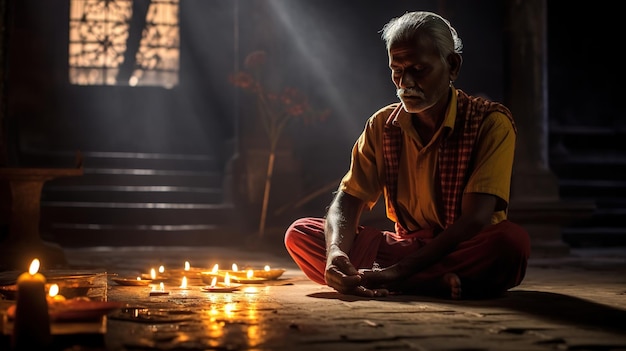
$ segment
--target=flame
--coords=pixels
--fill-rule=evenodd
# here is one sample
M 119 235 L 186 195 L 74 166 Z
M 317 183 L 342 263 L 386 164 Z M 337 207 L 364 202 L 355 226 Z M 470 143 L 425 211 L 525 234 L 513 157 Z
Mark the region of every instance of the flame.
M 187 277 L 185 276 L 183 276 L 182 281 L 180 287 L 181 288 L 187 288 Z
M 49 296 L 52 297 L 56 296 L 59 292 L 59 288 L 58 284 L 51 284 L 49 290 Z
M 216 264 L 213 266 L 212 273 L 217 273 L 218 271 L 218 264 Z
M 164 287 L 164 283 L 162 282 L 161 281 L 159 285 L 160 287 L 160 291 L 164 291 L 165 290 Z
M 164 273 L 165 268 L 164 267 L 162 264 L 159 268 L 159 273 Z
M 265 265 L 264 270 L 266 271 L 270 271 L 270 266 L 269 265 Z
M 151 279 L 154 279 L 152 280 L 156 279 L 156 272 L 154 268 L 152 268 L 151 271 Z
M 185 261 L 184 265 L 184 269 L 185 271 L 189 271 L 190 269 L 190 265 L 189 261 Z
M 140 275 L 139 277 L 138 275 L 136 278 L 137 281 L 140 281 L 141 279 Z
M 210 287 L 211 285 L 211 287 L 215 287 L 217 283 L 217 277 L 213 277 L 211 283 Z
M 29 272 L 31 275 L 35 275 L 38 271 L 40 267 L 40 263 L 39 259 L 35 258 L 31 263 L 30 267 L 29 268 Z
M 252 269 L 249 269 L 247 272 L 247 278 L 250 279 L 253 277 L 254 273 Z
M 236 272 L 238 271 L 238 267 L 236 263 L 233 263 L 232 266 L 232 271 Z
M 230 277 L 227 271 L 224 278 L 224 285 L 228 287 L 230 287 Z

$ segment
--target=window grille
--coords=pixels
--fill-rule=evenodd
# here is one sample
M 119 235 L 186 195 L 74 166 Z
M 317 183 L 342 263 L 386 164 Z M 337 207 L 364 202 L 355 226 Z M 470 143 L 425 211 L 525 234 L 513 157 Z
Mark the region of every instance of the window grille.
M 71 84 L 82 85 L 116 85 L 173 87 L 178 84 L 179 58 L 179 0 L 70 0 L 69 55 L 69 78 Z

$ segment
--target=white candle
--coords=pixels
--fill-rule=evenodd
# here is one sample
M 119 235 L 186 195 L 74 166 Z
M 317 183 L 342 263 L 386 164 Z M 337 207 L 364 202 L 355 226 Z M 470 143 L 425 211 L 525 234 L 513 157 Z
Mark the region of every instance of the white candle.
M 46 349 L 50 344 L 52 340 L 50 330 L 50 320 L 45 288 L 46 280 L 44 276 L 38 272 L 40 264 L 39 260 L 35 258 L 30 265 L 29 272 L 22 273 L 17 280 L 17 294 L 15 318 L 12 343 L 15 349 L 26 350 Z

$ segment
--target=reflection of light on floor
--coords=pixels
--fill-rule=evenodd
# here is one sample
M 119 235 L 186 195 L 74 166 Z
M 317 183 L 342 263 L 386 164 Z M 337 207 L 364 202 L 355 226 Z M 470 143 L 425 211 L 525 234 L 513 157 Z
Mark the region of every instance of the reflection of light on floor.
M 242 289 L 242 292 L 245 294 L 257 294 L 259 292 L 258 288 L 249 286 Z
M 261 335 L 260 334 L 258 325 L 249 325 L 247 329 L 247 337 L 248 345 L 252 347 L 259 345 L 262 341 Z
M 258 318 L 259 318 L 257 306 L 256 295 L 250 295 L 249 302 L 247 308 L 247 332 L 246 330 L 248 346 L 254 347 L 258 345 L 263 342 L 261 333 L 260 331 Z
M 211 347 L 222 347 L 231 340 L 244 341 L 248 348 L 256 347 L 264 343 L 267 336 L 266 326 L 262 323 L 263 315 L 259 310 L 259 304 L 263 299 L 263 292 L 267 287 L 253 286 L 245 286 L 240 292 L 233 294 L 208 294 L 207 299 L 211 302 L 210 306 L 204 312 L 202 320 L 202 324 L 207 332 L 208 341 Z

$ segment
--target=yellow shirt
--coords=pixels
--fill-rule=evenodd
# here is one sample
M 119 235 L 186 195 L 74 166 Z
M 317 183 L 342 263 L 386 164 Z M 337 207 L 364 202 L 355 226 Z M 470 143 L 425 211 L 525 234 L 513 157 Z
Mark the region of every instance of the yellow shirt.
M 403 131 L 403 146 L 399 166 L 397 204 L 408 230 L 416 230 L 422 228 L 444 228 L 443 217 L 443 205 L 440 197 L 435 195 L 439 185 L 435 186 L 437 177 L 439 146 L 445 128 L 454 129 L 457 102 L 454 90 L 443 124 L 426 146 L 423 142 L 412 125 L 411 114 L 403 111 L 398 116 L 397 120 Z M 513 126 L 508 117 L 499 112 L 493 112 L 484 118 L 478 133 L 477 143 L 474 147 L 475 156 L 469 172 L 469 180 L 463 193 L 485 193 L 495 195 L 508 204 L 516 137 Z M 383 133 L 386 120 L 393 110 L 391 105 L 381 109 L 369 118 L 362 133 L 356 141 L 352 151 L 352 159 L 350 168 L 341 181 L 339 189 L 366 202 L 371 210 L 383 193 L 385 176 L 383 152 Z M 491 223 L 494 224 L 506 219 L 506 209 L 500 209 L 492 214 Z M 387 206 L 387 217 L 393 221 L 398 221 Z

